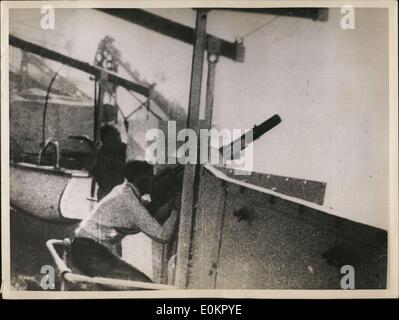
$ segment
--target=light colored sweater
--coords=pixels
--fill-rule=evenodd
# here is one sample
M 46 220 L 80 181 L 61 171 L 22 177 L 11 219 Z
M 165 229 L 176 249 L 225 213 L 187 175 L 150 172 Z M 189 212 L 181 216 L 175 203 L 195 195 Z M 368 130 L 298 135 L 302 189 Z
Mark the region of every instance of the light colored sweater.
M 110 193 L 100 201 L 94 210 L 80 223 L 79 227 L 75 232 L 76 237 L 89 238 L 103 245 L 113 252 L 116 244 L 120 242 L 126 234 L 134 234 L 142 232 L 154 240 L 160 242 L 166 242 L 170 241 L 176 228 L 177 215 L 177 211 L 172 208 L 172 200 L 164 209 L 172 211 L 169 217 L 163 225 L 160 225 L 155 218 L 151 216 L 140 200 L 141 196 L 139 192 L 135 186 L 125 181 L 124 183 L 114 187 Z

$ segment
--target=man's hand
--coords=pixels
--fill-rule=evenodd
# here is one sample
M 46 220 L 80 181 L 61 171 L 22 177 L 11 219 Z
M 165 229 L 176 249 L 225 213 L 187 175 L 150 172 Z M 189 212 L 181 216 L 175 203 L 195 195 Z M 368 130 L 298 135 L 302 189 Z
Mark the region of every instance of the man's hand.
M 172 198 L 165 204 L 158 209 L 156 214 L 155 215 L 155 219 L 161 224 L 162 224 L 167 220 L 170 215 L 171 211 L 173 207 L 173 201 L 174 199 Z

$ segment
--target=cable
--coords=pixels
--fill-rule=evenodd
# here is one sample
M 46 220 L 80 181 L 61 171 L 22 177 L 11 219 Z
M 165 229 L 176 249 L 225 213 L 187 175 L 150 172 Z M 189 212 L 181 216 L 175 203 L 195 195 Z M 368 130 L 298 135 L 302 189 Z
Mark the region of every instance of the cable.
M 248 33 L 242 37 L 244 39 L 253 34 L 259 31 L 266 26 L 270 24 L 279 18 L 281 16 L 275 16 L 275 17 L 261 25 Z
M 128 90 L 128 93 L 134 98 L 141 104 L 144 104 L 145 102 L 146 101 L 142 101 L 135 93 L 130 90 Z

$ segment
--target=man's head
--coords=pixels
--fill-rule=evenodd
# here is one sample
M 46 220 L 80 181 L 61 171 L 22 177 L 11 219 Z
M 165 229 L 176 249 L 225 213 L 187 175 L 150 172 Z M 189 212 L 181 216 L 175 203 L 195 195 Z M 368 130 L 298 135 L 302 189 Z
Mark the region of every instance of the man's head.
M 127 180 L 135 185 L 139 190 L 141 194 L 149 193 L 153 180 L 154 175 L 153 172 L 153 166 L 144 161 L 135 160 L 131 160 L 126 163 L 125 172 L 125 176 Z
M 105 123 L 117 123 L 118 121 L 118 105 L 104 104 L 102 106 L 103 113 L 102 111 L 102 122 Z

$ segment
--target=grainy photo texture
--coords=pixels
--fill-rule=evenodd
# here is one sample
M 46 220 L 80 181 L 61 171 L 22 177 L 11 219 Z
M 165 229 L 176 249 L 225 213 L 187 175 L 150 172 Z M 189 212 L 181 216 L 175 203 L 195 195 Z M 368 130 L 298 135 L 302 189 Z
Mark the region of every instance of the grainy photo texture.
M 8 104 L 1 109 L 9 114 L 9 291 L 155 291 L 185 289 L 311 289 L 348 290 L 389 288 L 388 240 L 390 235 L 390 110 L 389 9 L 382 7 L 355 7 L 348 5 L 330 7 L 144 8 L 62 8 L 44 3 L 35 7 L 9 9 L 7 42 L 8 62 L 7 82 Z

